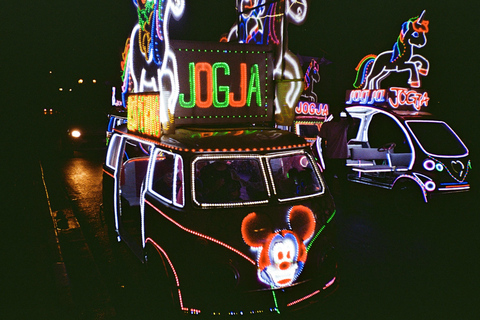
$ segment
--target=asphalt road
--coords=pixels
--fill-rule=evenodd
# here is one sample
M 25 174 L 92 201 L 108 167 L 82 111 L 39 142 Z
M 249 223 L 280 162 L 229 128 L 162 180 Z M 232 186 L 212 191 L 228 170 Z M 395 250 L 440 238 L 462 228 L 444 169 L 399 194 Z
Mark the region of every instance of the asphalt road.
M 101 181 L 103 156 L 101 151 L 80 153 L 64 156 L 55 148 L 20 148 L 16 145 L 6 146 L 18 151 L 3 161 L 2 170 L 2 275 L 0 319 L 123 319 L 142 318 L 142 266 L 124 245 L 110 242 L 101 211 Z M 480 218 L 475 207 L 479 195 L 476 189 L 460 197 L 452 197 L 415 215 L 407 213 L 400 215 L 394 211 L 388 193 L 364 186 L 351 185 L 339 194 L 335 188 L 338 209 L 336 217 L 340 288 L 328 300 L 299 313 L 298 318 L 320 319 L 478 319 L 480 297 L 478 293 L 479 277 Z

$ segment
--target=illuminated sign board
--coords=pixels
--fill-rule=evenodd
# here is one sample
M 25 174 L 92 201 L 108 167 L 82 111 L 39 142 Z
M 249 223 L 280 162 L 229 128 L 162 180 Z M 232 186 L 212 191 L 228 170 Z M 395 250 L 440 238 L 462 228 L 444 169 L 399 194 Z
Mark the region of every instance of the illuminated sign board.
M 349 105 L 357 104 L 366 105 L 378 105 L 390 107 L 394 109 L 415 111 L 419 111 L 423 108 L 428 106 L 429 99 L 428 92 L 424 91 L 398 87 L 392 87 L 387 90 L 386 89 L 368 90 L 348 90 L 346 96 L 346 104 Z
M 127 101 L 127 119 L 128 117 L 127 127 L 128 131 L 154 137 L 160 137 L 161 133 L 161 129 L 159 113 L 159 93 L 142 93 L 140 94 L 129 94 Z
M 228 124 L 269 122 L 273 121 L 273 102 L 275 89 L 273 82 L 273 62 L 271 48 L 266 46 L 239 44 L 172 41 L 172 45 L 177 61 L 177 68 L 179 91 L 178 100 L 175 107 L 174 120 L 176 126 L 191 124 Z
M 313 102 L 299 101 L 295 109 L 295 114 L 297 115 L 318 116 L 324 117 L 328 116 L 329 112 L 329 109 L 328 104 L 319 103 Z

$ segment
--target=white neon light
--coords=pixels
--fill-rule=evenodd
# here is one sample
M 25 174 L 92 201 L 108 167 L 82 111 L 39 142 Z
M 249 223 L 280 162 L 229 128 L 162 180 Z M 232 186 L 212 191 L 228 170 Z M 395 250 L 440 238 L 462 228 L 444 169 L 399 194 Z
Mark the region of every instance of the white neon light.
M 168 28 L 171 15 L 178 21 L 184 13 L 185 4 L 185 0 L 165 0 L 168 1 L 164 5 L 165 11 L 163 23 L 163 36 L 165 49 L 162 66 L 159 75 L 159 80 L 161 84 L 160 97 L 160 120 L 164 128 L 169 128 L 170 123 L 170 119 L 169 115 L 174 116 L 175 112 L 175 106 L 178 99 L 179 91 L 178 69 L 176 57 L 170 43 Z M 157 35 L 161 38 L 160 34 Z
M 367 89 L 381 89 L 381 82 L 393 72 L 410 72 L 408 83 L 412 88 L 419 88 L 421 83 L 420 76 L 426 76 L 429 71 L 429 61 L 421 55 L 414 53 L 414 48 L 421 48 L 425 46 L 427 42 L 426 32 L 428 34 L 428 21 L 423 19 L 425 11 L 424 10 L 418 19 L 411 19 L 403 24 L 397 41 L 394 45 L 393 50 L 384 51 L 377 56 L 370 55 L 364 58 L 362 62 L 369 60 L 374 61 L 370 63 L 364 63 L 363 67 L 369 67 L 367 72 L 362 68 L 358 71 L 365 74 L 364 84 Z
M 423 162 L 423 167 L 428 171 L 433 171 L 435 169 L 436 165 L 434 161 L 430 159 L 428 159 Z
M 160 121 L 163 127 L 166 131 L 170 126 L 170 121 L 173 117 L 179 92 L 179 88 L 177 66 L 177 61 L 174 52 L 171 47 L 168 29 L 171 16 L 177 20 L 183 15 L 185 4 L 185 0 L 157 0 L 159 3 L 155 5 L 155 13 L 152 17 L 155 21 L 156 29 L 150 31 L 156 33 L 158 37 L 163 43 L 164 52 L 160 67 L 158 67 L 154 60 L 156 48 L 150 46 L 148 54 L 142 53 L 139 47 L 139 40 L 140 28 L 139 23 L 133 28 L 130 39 L 131 46 L 127 56 L 126 71 L 124 82 L 123 90 L 135 93 L 148 92 L 159 92 L 160 110 Z M 131 78 L 133 86 L 131 89 L 128 84 Z
M 395 121 L 402 130 L 406 138 L 412 154 L 411 160 L 408 166 L 408 170 L 412 170 L 416 157 L 415 150 L 409 131 L 402 123 L 399 119 L 390 113 L 376 108 L 371 107 L 359 106 L 346 107 L 346 109 L 351 115 L 356 117 L 362 119 L 363 124 L 363 132 L 362 137 L 358 140 L 364 141 L 368 141 L 367 136 L 368 127 L 371 120 L 374 115 L 378 113 L 381 113 L 386 115 Z
M 308 157 L 317 177 L 317 179 L 321 185 L 321 189 L 319 192 L 307 195 L 288 198 L 282 199 L 278 199 L 279 202 L 284 202 L 293 200 L 297 200 L 315 197 L 324 194 L 326 187 L 319 170 L 319 167 L 315 165 L 313 159 L 310 154 L 306 153 L 302 151 L 291 151 L 287 152 L 283 152 L 274 154 L 270 154 L 266 155 L 268 173 L 270 177 L 271 181 L 275 181 L 273 177 L 273 173 L 270 164 L 270 159 L 280 157 L 292 155 L 304 155 Z M 275 183 L 273 183 L 273 192 L 277 195 L 277 189 L 276 191 Z
M 425 189 L 430 192 L 435 190 L 436 188 L 436 183 L 431 180 L 426 182 L 425 183 Z
M 259 201 L 228 202 L 222 203 L 201 203 L 197 200 L 196 189 L 196 183 L 195 179 L 196 175 L 195 166 L 198 161 L 218 160 L 239 159 L 237 160 L 251 159 L 255 159 L 259 163 L 263 178 L 264 183 L 264 187 L 267 192 L 268 198 L 270 198 L 271 194 L 270 188 L 267 182 L 266 171 L 263 163 L 261 160 L 264 156 L 254 155 L 223 154 L 217 155 L 212 154 L 207 156 L 200 156 L 196 158 L 192 161 L 191 174 L 191 187 L 194 203 L 198 206 L 206 208 L 217 207 L 237 207 L 241 206 L 250 205 L 266 204 L 269 200 L 267 199 Z
M 408 120 L 404 122 L 407 124 L 408 129 L 411 133 L 418 145 L 425 154 L 433 157 L 450 158 L 456 158 L 465 157 L 469 155 L 469 151 L 467 147 L 456 133 L 446 122 L 437 120 Z M 429 152 L 424 148 L 422 144 L 416 136 L 413 130 L 410 128 L 409 123 L 415 123 L 413 122 L 420 123 L 437 123 L 442 124 L 448 128 L 454 135 L 458 141 L 462 145 L 466 152 L 464 154 L 454 155 L 442 155 L 434 154 Z
M 116 139 L 109 142 L 113 145 L 109 147 L 107 154 L 107 165 L 114 170 L 114 207 L 115 229 L 117 233 L 119 229 L 119 218 L 121 215 L 120 199 L 119 196 L 120 192 L 121 170 L 123 158 L 124 146 L 127 139 L 136 141 L 139 143 L 145 144 L 149 146 L 151 151 L 154 146 L 151 142 L 131 136 L 124 136 L 114 135 L 113 138 Z M 141 226 L 142 242 L 145 238 L 144 227 L 144 211 L 142 206 L 143 202 L 140 203 Z M 144 197 L 144 195 L 146 188 L 144 187 L 141 191 L 140 198 Z M 146 183 L 149 182 L 147 173 L 146 178 Z M 116 142 L 117 138 L 121 140 L 118 143 Z M 150 156 L 150 158 L 153 156 L 153 152 Z M 149 159 L 150 163 L 153 162 Z M 116 155 L 112 154 L 116 152 Z
M 250 1 L 240 0 L 236 0 L 236 8 L 240 14 L 239 18 L 243 26 L 241 35 L 237 23 L 231 28 L 228 35 L 224 40 L 229 42 L 234 41 L 241 43 L 247 43 L 258 42 L 258 44 L 274 44 L 276 48 L 276 54 L 275 58 L 276 64 L 273 73 L 274 78 L 277 83 L 276 89 L 277 91 L 274 102 L 275 106 L 275 120 L 278 125 L 291 125 L 294 117 L 294 111 L 297 101 L 303 90 L 303 73 L 300 63 L 295 55 L 286 48 L 286 35 L 284 31 L 288 22 L 298 25 L 303 23 L 306 19 L 308 8 L 307 0 L 285 0 L 284 7 L 285 12 L 279 12 L 280 7 L 278 3 L 265 0 Z

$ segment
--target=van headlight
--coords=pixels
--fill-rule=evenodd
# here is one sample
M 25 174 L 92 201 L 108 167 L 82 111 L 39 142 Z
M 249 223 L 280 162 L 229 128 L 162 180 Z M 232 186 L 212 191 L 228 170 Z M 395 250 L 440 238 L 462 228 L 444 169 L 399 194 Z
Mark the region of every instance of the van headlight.
M 75 129 L 71 131 L 70 134 L 73 138 L 78 138 L 82 135 L 81 134 L 80 130 Z

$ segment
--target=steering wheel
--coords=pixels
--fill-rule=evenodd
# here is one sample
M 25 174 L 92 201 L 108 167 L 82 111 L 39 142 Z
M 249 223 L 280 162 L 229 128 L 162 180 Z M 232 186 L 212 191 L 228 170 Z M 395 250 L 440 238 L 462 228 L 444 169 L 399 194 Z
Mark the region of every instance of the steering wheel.
M 388 142 L 390 143 L 387 143 L 378 148 L 377 150 L 380 152 L 390 151 L 394 149 L 396 145 L 396 143 L 392 142 Z

